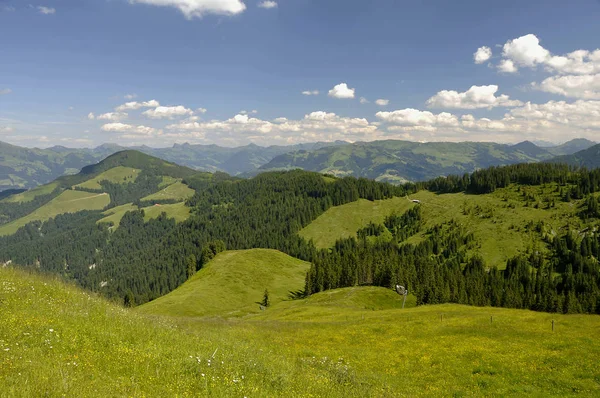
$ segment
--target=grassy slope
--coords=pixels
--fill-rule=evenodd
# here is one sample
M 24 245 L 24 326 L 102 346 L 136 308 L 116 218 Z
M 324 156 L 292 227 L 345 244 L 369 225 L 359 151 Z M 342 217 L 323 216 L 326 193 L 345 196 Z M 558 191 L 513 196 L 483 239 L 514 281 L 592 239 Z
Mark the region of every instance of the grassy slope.
M 299 235 L 308 240 L 312 239 L 318 248 L 325 248 L 333 246 L 337 239 L 355 236 L 357 231 L 372 221 L 376 223 L 382 223 L 385 217 L 395 211 L 401 214 L 414 205 L 405 198 L 394 198 L 392 199 L 372 202 L 362 199 L 358 201 L 331 208 L 306 227 L 300 231 Z
M 180 200 L 184 200 L 194 195 L 195 191 L 186 185 L 179 181 L 177 181 L 167 186 L 155 193 L 142 198 L 142 200 L 165 200 L 169 199 Z
M 425 237 L 429 228 L 453 219 L 465 226 L 467 230 L 473 232 L 479 244 L 477 250 L 484 258 L 487 264 L 503 269 L 508 259 L 530 248 L 538 250 L 546 250 L 546 245 L 542 240 L 543 234 L 554 235 L 564 233 L 567 228 L 578 230 L 585 227 L 584 222 L 575 215 L 581 210 L 582 202 L 565 203 L 561 201 L 556 184 L 546 186 L 522 187 L 519 193 L 518 185 L 498 190 L 492 194 L 485 195 L 449 194 L 438 195 L 427 191 L 421 191 L 409 198 L 422 201 L 424 225 L 420 233 L 408 239 L 407 243 L 418 243 Z M 318 248 L 331 247 L 338 238 L 355 236 L 358 229 L 365 226 L 371 221 L 379 223 L 394 210 L 402 213 L 413 205 L 403 197 L 373 202 L 362 200 L 330 209 L 302 230 L 299 234 L 306 239 L 313 239 Z M 523 192 L 536 197 L 539 208 L 536 209 L 533 201 L 525 202 Z M 544 223 L 543 232 L 538 232 L 527 224 L 540 222 Z M 556 207 L 547 209 L 544 200 L 554 200 Z
M 56 183 L 52 183 L 43 185 L 19 194 L 12 195 L 2 200 L 2 202 L 15 203 L 24 202 L 28 202 L 32 201 L 35 197 L 51 193 L 55 189 L 57 188 L 58 184 Z
M 44 221 L 64 213 L 72 213 L 84 210 L 99 210 L 110 204 L 110 199 L 109 195 L 105 193 L 99 194 L 80 191 L 66 190 L 58 196 L 45 205 L 37 209 L 33 212 L 10 223 L 4 225 L 0 227 L 0 235 L 8 235 L 14 233 L 21 227 L 30 222 L 37 220 Z
M 106 171 L 93 178 L 86 181 L 76 186 L 88 189 L 101 189 L 102 187 L 99 183 L 104 180 L 116 183 L 121 183 L 125 184 L 130 182 L 134 182 L 137 178 L 141 170 L 129 167 L 117 166 Z
M 154 218 L 158 218 L 159 215 L 164 212 L 166 213 L 168 218 L 174 218 L 178 222 L 182 222 L 189 218 L 190 214 L 190 208 L 184 205 L 186 204 L 182 202 L 173 204 L 159 205 L 143 208 L 145 215 L 144 219 L 147 221 Z
M 264 249 L 254 249 L 245 251 L 228 251 L 220 254 L 183 285 L 169 294 L 140 307 L 140 312 L 184 316 L 218 315 L 239 316 L 260 311 L 257 302 L 261 302 L 265 288 L 269 290 L 271 303 L 276 303 L 288 298 L 289 292 L 303 289 L 305 274 L 309 267 L 308 263 L 295 259 L 277 251 Z
M 454 219 L 464 225 L 468 231 L 472 231 L 480 247 L 476 249 L 490 266 L 496 266 L 501 269 L 505 268 L 506 260 L 530 248 L 546 251 L 546 244 L 542 241 L 540 233 L 531 228 L 527 229 L 527 224 L 541 221 L 545 224 L 544 232 L 551 235 L 564 233 L 567 228 L 577 229 L 582 228 L 582 221 L 575 215 L 579 210 L 580 202 L 566 203 L 561 201 L 556 191 L 556 184 L 547 186 L 523 187 L 522 189 L 539 198 L 554 198 L 557 208 L 546 209 L 542 203 L 537 210 L 531 203 L 527 206 L 516 186 L 498 190 L 492 194 L 484 195 L 448 194 L 438 195 L 425 191 L 420 192 L 410 198 L 421 200 L 425 225 L 421 233 L 409 239 L 408 243 L 416 243 L 424 237 L 428 228 L 440 223 Z M 469 214 L 465 215 L 464 208 Z
M 156 218 L 162 213 L 165 212 L 169 218 L 173 218 L 178 222 L 184 222 L 190 215 L 190 208 L 184 205 L 186 204 L 182 202 L 180 203 L 161 205 L 157 205 L 143 208 L 145 215 L 145 220 L 147 221 L 151 219 Z M 116 227 L 118 227 L 122 218 L 126 212 L 136 210 L 139 208 L 131 203 L 123 205 L 117 206 L 102 213 L 107 217 L 101 219 L 96 223 L 108 223 L 112 222 Z
M 304 301 L 282 302 L 261 313 L 238 319 L 193 318 L 185 317 L 163 318 L 123 309 L 58 282 L 8 268 L 0 268 L 0 302 L 3 308 L 0 326 L 0 391 L 7 396 L 211 396 L 222 397 L 321 396 L 344 397 L 384 396 L 563 396 L 577 393 L 581 396 L 597 396 L 600 392 L 600 373 L 597 368 L 597 359 L 600 355 L 600 341 L 595 337 L 600 324 L 600 316 L 570 316 L 493 308 L 476 308 L 454 305 L 429 306 L 405 309 L 363 309 L 377 303 L 376 308 L 389 308 L 386 294 L 358 288 L 316 295 Z M 555 320 L 555 332 L 551 330 L 551 320 Z

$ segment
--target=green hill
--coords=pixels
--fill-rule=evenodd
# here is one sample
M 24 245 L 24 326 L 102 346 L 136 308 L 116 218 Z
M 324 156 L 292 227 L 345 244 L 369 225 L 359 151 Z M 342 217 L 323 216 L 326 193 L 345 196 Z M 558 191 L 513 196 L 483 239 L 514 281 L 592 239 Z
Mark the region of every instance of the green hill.
M 552 162 L 559 163 L 563 163 L 579 167 L 585 167 L 589 169 L 598 168 L 600 167 L 600 145 L 596 145 L 586 149 L 569 155 L 559 156 L 551 160 Z
M 0 326 L 0 390 L 3 395 L 14 397 L 47 396 L 148 396 L 276 397 L 455 396 L 595 396 L 599 394 L 597 359 L 600 355 L 600 341 L 595 337 L 600 324 L 598 316 L 548 314 L 517 310 L 446 305 L 401 309 L 390 308 L 387 304 L 372 308 L 372 297 L 379 304 L 386 295 L 367 289 L 345 289 L 317 295 L 306 301 L 281 302 L 256 315 L 234 320 L 203 318 L 150 316 L 120 307 L 59 281 L 6 267 L 0 269 L 0 305 L 3 311 Z
M 32 221 L 44 221 L 64 213 L 73 213 L 83 210 L 100 210 L 108 206 L 117 207 L 139 201 L 159 202 L 163 201 L 161 211 L 147 206 L 147 219 L 158 217 L 163 210 L 180 221 L 186 220 L 190 213 L 183 203 L 168 203 L 175 201 L 184 201 L 196 192 L 183 183 L 180 179 L 192 177 L 198 172 L 136 151 L 122 151 L 110 156 L 96 164 L 84 167 L 80 173 L 70 176 L 64 176 L 49 184 L 21 193 L 10 196 L 0 201 L 0 235 L 12 234 L 19 228 Z M 105 215 L 116 213 L 109 221 L 117 223 L 125 212 L 117 210 Z
M 262 301 L 265 288 L 269 291 L 270 300 L 274 304 L 289 298 L 290 292 L 303 290 L 305 274 L 309 267 L 308 263 L 295 259 L 275 250 L 255 249 L 243 251 L 228 251 L 219 254 L 193 277 L 174 291 L 166 295 L 139 307 L 139 312 L 146 313 L 179 316 L 240 316 L 261 311 L 258 303 Z
M 33 221 L 45 221 L 58 215 L 68 213 L 74 213 L 84 210 L 100 210 L 107 206 L 110 202 L 110 196 L 106 193 L 93 193 L 80 191 L 66 190 L 46 204 L 29 214 L 14 221 L 0 226 L 0 236 L 5 235 L 13 234 L 20 228 Z
M 403 213 L 414 205 L 411 201 L 401 197 L 395 198 L 378 201 L 370 201 L 363 199 L 350 203 L 339 206 L 333 207 L 328 210 L 299 232 L 300 236 L 307 240 L 313 240 L 317 248 L 327 248 L 333 246 L 338 239 L 351 237 L 355 237 L 358 230 L 364 227 L 370 222 L 381 224 L 385 218 L 394 212 Z
M 296 168 L 341 176 L 364 177 L 394 183 L 402 183 L 408 181 L 424 181 L 445 175 L 470 173 L 478 169 L 526 162 L 533 163 L 550 159 L 556 154 L 572 153 L 580 148 L 593 145 L 591 141 L 583 140 L 573 141 L 554 148 L 540 148 L 530 142 L 525 142 L 514 145 L 474 142 L 464 142 L 458 143 L 438 142 L 422 143 L 403 141 L 388 140 L 386 141 L 364 142 L 334 147 L 327 147 L 311 151 L 302 150 L 280 155 L 259 169 L 264 170 L 291 169 Z

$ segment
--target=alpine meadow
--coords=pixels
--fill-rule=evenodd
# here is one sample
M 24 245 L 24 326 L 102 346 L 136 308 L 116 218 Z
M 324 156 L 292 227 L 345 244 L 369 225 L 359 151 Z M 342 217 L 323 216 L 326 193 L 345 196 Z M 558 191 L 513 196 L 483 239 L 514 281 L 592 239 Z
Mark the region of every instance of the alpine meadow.
M 458 2 L 223 0 L 38 1 L 0 0 L 0 262 L 0 397 L 212 397 L 216 398 L 327 397 L 600 397 L 600 41 L 600 1 L 589 0 L 462 1 Z

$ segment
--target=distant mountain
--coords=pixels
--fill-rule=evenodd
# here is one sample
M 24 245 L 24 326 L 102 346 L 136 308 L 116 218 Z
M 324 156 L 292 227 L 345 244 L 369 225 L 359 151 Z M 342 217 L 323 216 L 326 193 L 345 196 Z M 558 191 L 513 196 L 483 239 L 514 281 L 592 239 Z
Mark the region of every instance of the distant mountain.
M 597 144 L 598 143 L 585 139 L 574 139 L 561 145 L 550 148 L 546 148 L 549 152 L 557 156 L 570 155 L 587 149 Z
M 401 183 L 407 181 L 421 181 L 451 174 L 461 174 L 492 166 L 529 162 L 538 162 L 551 159 L 557 153 L 568 152 L 581 146 L 592 145 L 592 141 L 582 140 L 575 140 L 557 147 L 549 148 L 540 148 L 528 140 L 515 145 L 470 142 L 454 143 L 435 142 L 429 143 L 420 143 L 388 140 L 390 141 L 362 142 L 341 146 L 323 148 L 311 151 L 302 150 L 278 156 L 258 170 L 262 171 L 301 168 L 307 170 L 333 174 L 339 176 L 349 175 L 368 178 L 395 183 Z
M 570 155 L 561 156 L 551 159 L 552 162 L 559 163 L 564 163 L 569 164 L 575 166 L 585 167 L 589 169 L 596 168 L 600 168 L 600 144 L 575 153 Z
M 261 147 L 253 144 L 241 147 L 233 148 L 222 147 L 215 145 L 203 145 L 177 144 L 169 148 L 152 148 L 145 146 L 128 148 L 113 144 L 104 144 L 92 149 L 75 149 L 59 146 L 44 149 L 20 147 L 0 142 L 0 192 L 9 189 L 28 189 L 45 184 L 61 176 L 75 174 L 79 172 L 83 166 L 95 163 L 117 152 L 129 149 L 137 150 L 156 157 L 201 171 L 223 171 L 232 175 L 236 175 L 251 171 L 267 163 L 275 157 L 284 153 L 297 150 L 315 150 L 326 146 L 348 144 L 344 142 L 300 144 L 298 145 Z

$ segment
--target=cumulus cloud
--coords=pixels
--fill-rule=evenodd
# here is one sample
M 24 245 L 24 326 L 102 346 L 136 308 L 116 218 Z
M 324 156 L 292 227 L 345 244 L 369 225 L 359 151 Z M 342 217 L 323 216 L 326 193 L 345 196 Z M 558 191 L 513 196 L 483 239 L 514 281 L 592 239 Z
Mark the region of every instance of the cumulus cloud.
M 378 99 L 374 102 L 379 106 L 387 106 L 389 104 L 389 100 L 387 99 Z
M 427 102 L 428 107 L 433 108 L 445 108 L 468 109 L 491 108 L 500 106 L 507 107 L 521 106 L 523 102 L 516 100 L 510 100 L 509 96 L 505 95 L 495 96 L 498 89 L 498 85 L 478 86 L 473 85 L 470 89 L 465 92 L 460 93 L 452 90 L 444 90 L 439 92 L 434 96 L 430 98 Z
M 38 12 L 45 15 L 49 15 L 54 14 L 56 13 L 56 9 L 48 7 L 42 6 L 38 6 L 37 8 Z
M 118 123 L 111 123 L 105 124 L 100 128 L 104 131 L 109 132 L 113 132 L 126 133 L 129 135 L 143 135 L 148 136 L 161 133 L 160 131 L 154 128 L 141 125 L 135 125 L 125 124 L 117 122 Z
M 278 8 L 278 3 L 274 1 L 263 1 L 258 4 L 258 7 L 266 9 Z
M 276 141 L 281 144 L 303 142 L 313 142 L 321 140 L 374 140 L 377 136 L 377 127 L 364 118 L 351 118 L 341 117 L 335 114 L 322 111 L 316 111 L 306 114 L 301 120 L 292 120 L 282 117 L 269 121 L 240 114 L 226 120 L 215 120 L 203 122 L 183 122 L 169 125 L 165 128 L 169 131 L 165 136 L 174 136 L 179 139 L 204 137 L 221 142 L 233 142 L 238 143 L 250 141 L 269 145 Z
M 137 94 L 133 93 L 134 94 L 127 94 L 123 97 L 125 98 L 123 99 L 130 100 L 137 98 Z
M 201 113 L 199 114 L 204 114 L 208 111 L 207 110 L 206 108 L 197 108 L 196 112 Z
M 180 105 L 178 106 L 159 106 L 153 109 L 150 109 L 142 113 L 143 115 L 152 119 L 172 119 L 176 117 L 189 116 L 193 114 L 192 110 Z
M 128 114 L 123 112 L 110 112 L 108 113 L 102 114 L 97 116 L 96 118 L 97 120 L 101 120 L 116 121 L 124 119 L 128 117 Z M 89 114 L 88 117 L 89 119 Z
M 532 88 L 549 93 L 558 94 L 566 97 L 586 99 L 600 99 L 600 73 L 593 75 L 577 75 L 555 76 L 547 78 L 540 83 L 532 83 Z
M 88 119 L 91 120 L 95 120 L 95 114 L 92 112 L 90 112 L 87 116 Z
M 440 113 L 436 115 L 428 111 L 421 111 L 416 109 L 409 108 L 390 112 L 377 112 L 376 117 L 384 122 L 405 127 L 409 130 L 416 127 L 431 127 L 444 126 L 449 127 L 454 126 L 458 126 L 458 120 L 455 115 L 445 112 Z
M 7 95 L 12 93 L 12 90 L 8 88 L 3 88 L 5 89 L 0 89 L 0 95 Z
M 143 102 L 128 102 L 114 109 L 118 112 L 122 112 L 128 110 L 137 110 L 143 108 L 155 108 L 160 106 L 159 102 L 155 100 L 149 100 L 151 101 Z
M 519 70 L 518 69 L 514 64 L 515 63 L 511 60 L 507 60 L 505 59 L 500 62 L 497 67 L 500 72 L 503 73 L 515 73 Z
M 479 48 L 478 48 L 476 52 L 473 54 L 474 60 L 476 64 L 481 64 L 487 61 L 491 58 L 492 54 L 492 50 L 488 47 L 487 46 L 483 46 Z
M 348 87 L 347 83 L 340 83 L 330 90 L 328 94 L 331 97 L 341 99 L 350 99 L 355 98 L 355 89 L 351 88 Z
M 311 90 L 307 91 L 303 91 L 302 94 L 306 96 L 314 96 L 319 95 L 320 92 L 318 90 L 314 90 L 310 91 Z
M 150 5 L 177 8 L 187 19 L 200 18 L 205 15 L 210 14 L 223 15 L 230 16 L 239 14 L 245 11 L 246 7 L 243 1 L 239 0 L 128 0 L 132 4 L 146 4 Z
M 0 126 L 0 134 L 6 134 L 14 132 L 14 129 L 10 127 L 6 126 Z
M 595 74 L 600 73 L 600 48 L 594 51 L 582 50 L 578 50 L 562 55 L 554 55 L 547 49 L 542 46 L 538 37 L 532 33 L 506 42 L 503 47 L 503 53 L 504 61 L 499 66 L 499 70 L 505 72 L 515 72 L 517 66 L 533 68 L 539 65 L 544 66 L 548 71 L 559 74 Z M 513 62 L 511 66 L 505 62 Z
M 364 97 L 360 97 L 360 103 L 363 104 L 367 104 L 371 102 Z

